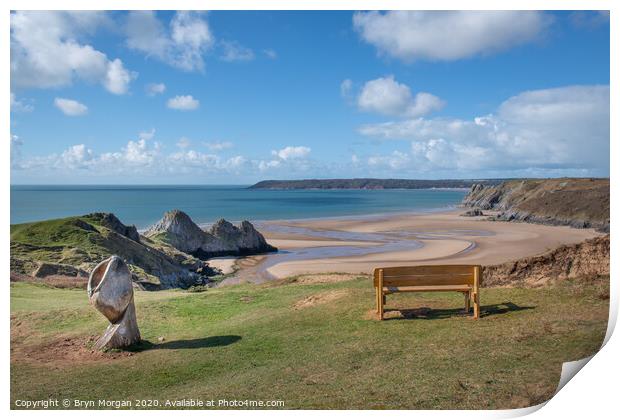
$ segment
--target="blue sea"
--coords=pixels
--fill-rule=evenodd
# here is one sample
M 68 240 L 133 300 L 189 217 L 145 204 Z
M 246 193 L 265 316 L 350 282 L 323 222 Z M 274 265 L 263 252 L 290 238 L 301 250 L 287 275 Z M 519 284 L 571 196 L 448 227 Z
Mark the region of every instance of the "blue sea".
M 93 212 L 112 212 L 126 224 L 133 224 L 142 230 L 159 220 L 165 211 L 179 209 L 189 214 L 196 223 L 203 224 L 211 223 L 220 218 L 237 221 L 246 219 L 252 221 L 287 219 L 298 219 L 351 216 L 403 212 L 423 212 L 450 208 L 458 204 L 467 192 L 463 190 L 440 189 L 418 190 L 252 190 L 244 186 L 114 186 L 110 185 L 88 186 L 11 186 L 11 224 L 28 222 L 86 214 Z

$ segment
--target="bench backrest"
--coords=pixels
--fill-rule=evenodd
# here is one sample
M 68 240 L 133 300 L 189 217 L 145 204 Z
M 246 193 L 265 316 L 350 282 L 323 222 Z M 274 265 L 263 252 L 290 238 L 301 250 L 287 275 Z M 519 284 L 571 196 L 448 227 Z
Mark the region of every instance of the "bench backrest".
M 384 287 L 413 286 L 438 286 L 461 285 L 479 286 L 481 281 L 481 269 L 479 265 L 425 265 L 421 266 L 394 267 L 378 268 L 374 269 L 374 286 L 378 287 L 382 271 L 383 277 L 382 281 Z

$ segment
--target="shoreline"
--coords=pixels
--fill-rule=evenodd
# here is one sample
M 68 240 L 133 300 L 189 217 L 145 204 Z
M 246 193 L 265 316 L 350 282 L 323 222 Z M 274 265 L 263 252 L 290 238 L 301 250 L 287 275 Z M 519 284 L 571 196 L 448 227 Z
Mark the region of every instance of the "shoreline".
M 261 230 L 268 242 L 279 248 L 281 252 L 268 254 L 239 265 L 243 266 L 224 281 L 223 285 L 244 282 L 258 283 L 297 275 L 327 273 L 369 274 L 375 267 L 386 266 L 428 264 L 497 264 L 541 254 L 562 245 L 576 243 L 594 237 L 604 235 L 592 229 L 578 229 L 565 226 L 551 226 L 518 222 L 490 221 L 486 219 L 495 212 L 486 212 L 485 216 L 473 217 L 460 216 L 461 209 L 455 208 L 438 211 L 341 217 L 269 221 L 261 224 Z M 237 258 L 234 265 L 247 259 Z

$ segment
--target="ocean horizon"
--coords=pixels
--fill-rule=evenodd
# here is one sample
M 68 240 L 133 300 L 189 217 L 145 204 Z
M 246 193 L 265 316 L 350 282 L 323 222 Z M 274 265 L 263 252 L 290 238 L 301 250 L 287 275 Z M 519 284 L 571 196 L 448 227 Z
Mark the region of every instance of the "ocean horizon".
M 134 224 L 139 229 L 145 229 L 161 218 L 165 211 L 179 209 L 187 213 L 197 224 L 209 224 L 221 218 L 233 221 L 245 220 L 256 221 L 373 215 L 386 213 L 423 212 L 452 208 L 460 203 L 467 191 L 462 189 L 326 190 L 260 190 L 248 189 L 248 185 L 11 185 L 11 224 L 15 224 L 82 215 L 94 212 L 112 212 L 125 224 Z

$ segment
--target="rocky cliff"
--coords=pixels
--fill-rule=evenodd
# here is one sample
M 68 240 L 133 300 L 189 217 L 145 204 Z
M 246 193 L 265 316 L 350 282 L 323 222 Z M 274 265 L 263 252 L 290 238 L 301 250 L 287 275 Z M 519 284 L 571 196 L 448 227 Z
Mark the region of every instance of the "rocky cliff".
M 495 186 L 487 186 L 476 183 L 462 202 L 464 206 L 478 209 L 498 211 L 498 215 L 493 217 L 498 220 L 511 221 L 520 221 L 556 225 L 567 225 L 579 228 L 595 228 L 604 232 L 609 232 L 610 214 L 610 185 L 608 179 L 560 178 L 561 179 L 529 180 L 515 180 L 507 181 Z
M 277 249 L 267 243 L 263 235 L 258 232 L 250 222 L 246 221 L 241 222 L 240 226 L 235 226 L 231 223 L 223 219 L 218 220 L 207 232 L 198 227 L 187 214 L 179 210 L 174 210 L 166 213 L 162 219 L 144 233 L 147 238 L 164 243 L 202 259 L 206 259 L 218 256 L 235 256 L 264 253 L 277 251 Z
M 532 287 L 541 286 L 553 281 L 563 280 L 571 278 L 588 278 L 598 276 L 608 276 L 610 272 L 610 235 L 594 238 L 577 244 L 563 246 L 539 256 L 526 258 L 502 264 L 484 267 L 483 276 L 483 286 L 515 286 Z

